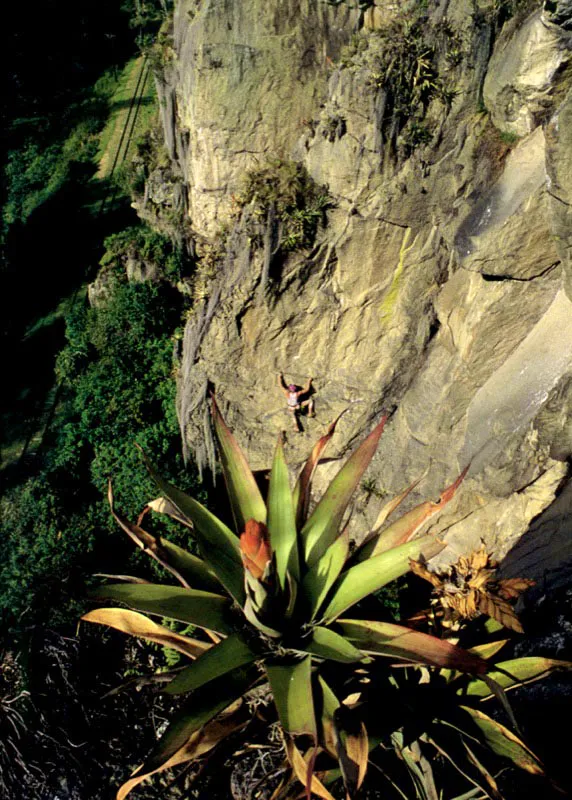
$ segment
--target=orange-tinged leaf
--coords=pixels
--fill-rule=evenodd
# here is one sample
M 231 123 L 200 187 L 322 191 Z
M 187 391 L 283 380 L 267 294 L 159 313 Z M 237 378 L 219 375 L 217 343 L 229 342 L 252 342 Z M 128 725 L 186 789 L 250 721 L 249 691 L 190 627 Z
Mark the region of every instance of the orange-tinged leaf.
M 290 737 L 286 737 L 286 749 L 289 761 L 297 778 L 305 788 L 309 785 L 311 793 L 316 795 L 324 800 L 336 800 L 312 771 L 309 770 L 309 766 L 300 752 Z
M 360 562 L 380 554 L 411 540 L 432 517 L 441 511 L 454 497 L 468 470 L 468 465 L 453 483 L 442 492 L 437 502 L 426 501 L 411 510 L 379 533 L 371 533 L 354 555 L 352 562 Z
M 329 442 L 333 436 L 337 424 L 345 412 L 344 409 L 329 427 L 325 435 L 321 437 L 315 445 L 299 477 L 294 490 L 293 496 L 296 513 L 296 524 L 298 529 L 301 529 L 306 520 L 311 494 L 311 484 L 315 470 Z
M 153 775 L 195 759 L 211 750 L 227 737 L 233 733 L 245 727 L 250 718 L 250 713 L 245 703 L 241 700 L 237 700 L 222 714 L 191 732 L 180 748 L 162 763 L 151 768 L 142 765 L 127 782 L 122 785 L 116 796 L 116 800 L 124 800 L 133 789 Z
M 416 487 L 420 482 L 422 478 L 420 478 L 415 481 L 405 490 L 390 500 L 383 506 L 378 515 L 372 529 L 372 533 L 377 533 L 387 519 L 399 506 Z
M 465 706 L 460 706 L 472 719 L 484 738 L 488 746 L 497 754 L 509 759 L 518 766 L 531 774 L 540 775 L 544 774 L 543 766 L 535 755 L 517 736 L 504 726 L 489 717 L 481 711 Z
M 178 634 L 154 622 L 138 612 L 120 608 L 100 608 L 89 612 L 80 618 L 84 621 L 108 626 L 129 635 L 145 639 L 177 651 L 192 659 L 196 658 L 210 648 L 212 644 L 186 636 Z
M 453 669 L 476 674 L 481 674 L 487 671 L 487 663 L 480 657 L 463 649 L 456 645 L 428 634 L 413 630 L 396 624 L 376 621 L 342 619 L 337 621 L 342 634 L 364 653 L 400 658 L 416 663 L 420 663 L 443 668 Z
M 367 771 L 369 752 L 369 746 L 367 730 L 362 720 L 352 711 L 342 704 L 337 710 L 334 718 L 337 752 L 346 791 L 349 797 L 353 797 L 354 793 L 361 787 Z
M 375 453 L 387 419 L 386 414 L 380 422 L 347 461 L 335 477 L 305 524 L 301 532 L 306 564 L 310 567 L 320 558 L 337 537 L 343 517 L 352 496 Z

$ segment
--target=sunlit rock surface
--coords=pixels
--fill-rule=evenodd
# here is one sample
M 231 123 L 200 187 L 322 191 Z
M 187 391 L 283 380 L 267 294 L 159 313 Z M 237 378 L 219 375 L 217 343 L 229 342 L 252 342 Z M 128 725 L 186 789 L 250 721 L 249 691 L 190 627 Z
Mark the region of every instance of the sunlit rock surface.
M 423 23 L 429 34 L 446 24 L 460 42 L 455 58 L 440 57 L 438 72 L 453 92 L 449 103 L 433 98 L 424 112 L 424 139 L 409 151 L 400 138 L 388 139 L 383 77 L 372 73 L 383 29 L 395 13 L 395 4 L 380 2 L 365 19 L 347 7 L 299 0 L 212 0 L 200 3 L 183 0 L 177 4 L 174 41 L 176 59 L 166 67 L 161 85 L 166 142 L 186 195 L 190 229 L 198 242 L 213 240 L 221 224 L 227 225 L 226 250 L 204 300 L 196 306 L 186 326 L 179 380 L 179 414 L 185 447 L 205 466 L 214 456 L 206 402 L 209 382 L 255 470 L 268 469 L 278 432 L 287 429 L 287 458 L 297 468 L 327 424 L 346 408 L 328 455 L 340 458 L 367 433 L 385 408 L 394 411 L 369 472 L 367 486 L 357 494 L 350 526 L 358 539 L 375 518 L 383 499 L 427 473 L 407 503 L 436 496 L 472 457 L 474 466 L 454 501 L 434 527 L 439 531 L 454 523 L 444 560 L 484 540 L 500 558 L 511 552 L 534 519 L 565 489 L 571 449 L 572 385 L 570 304 L 572 224 L 570 9 L 564 2 L 510 20 L 499 30 L 491 18 L 490 4 L 464 2 L 438 5 Z M 333 201 L 313 249 L 277 256 L 251 242 L 246 212 L 232 216 L 233 199 L 247 170 L 276 157 L 301 160 L 318 184 L 327 186 Z M 294 435 L 276 378 L 279 370 L 299 385 L 313 375 L 317 418 L 303 421 L 304 433 Z M 318 468 L 318 488 L 335 473 L 338 463 L 331 461 Z M 557 524 L 548 519 L 538 530 L 548 549 Z
M 493 122 L 503 130 L 522 136 L 531 132 L 542 120 L 551 105 L 551 95 L 554 90 L 555 78 L 570 58 L 572 47 L 572 33 L 569 28 L 570 9 L 562 9 L 559 14 L 544 13 L 540 8 L 520 25 L 509 24 L 501 35 L 491 59 L 484 85 L 484 100 L 491 113 Z

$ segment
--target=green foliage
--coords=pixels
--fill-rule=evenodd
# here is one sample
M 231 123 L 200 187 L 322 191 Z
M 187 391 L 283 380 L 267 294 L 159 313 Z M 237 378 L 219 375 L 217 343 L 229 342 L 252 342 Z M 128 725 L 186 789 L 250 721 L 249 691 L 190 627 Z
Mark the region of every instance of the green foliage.
M 110 300 L 99 308 L 77 310 L 70 319 L 67 331 L 68 345 L 58 357 L 58 375 L 63 384 L 74 391 L 67 410 L 67 419 L 60 429 L 52 461 L 56 468 L 74 469 L 82 455 L 82 448 L 87 447 L 94 453 L 90 468 L 93 483 L 103 494 L 110 474 L 118 474 L 116 494 L 121 503 L 126 496 L 127 485 L 138 473 L 141 492 L 135 502 L 140 508 L 148 497 L 149 484 L 133 444 L 137 442 L 161 458 L 173 450 L 173 432 L 177 430 L 174 406 L 174 385 L 171 362 L 172 343 L 165 331 L 173 330 L 179 318 L 169 299 L 155 283 L 132 284 L 116 282 Z
M 142 50 L 152 47 L 157 35 L 158 30 L 164 20 L 173 11 L 173 0 L 124 0 L 121 9 L 128 14 L 130 27 L 137 31 L 137 43 Z
M 7 491 L 2 501 L 4 547 L 6 555 L 1 567 L 0 602 L 6 621 L 13 623 L 27 609 L 26 620 L 41 618 L 43 602 L 50 610 L 50 619 L 69 620 L 82 593 L 86 572 L 92 572 L 94 552 L 108 571 L 125 570 L 125 556 L 114 548 L 108 550 L 108 535 L 115 528 L 105 499 L 108 479 L 112 474 L 118 503 L 130 513 L 137 515 L 154 490 L 135 445 L 143 446 L 179 482 L 198 489 L 194 472 L 185 470 L 179 452 L 179 432 L 175 411 L 175 387 L 172 363 L 172 341 L 169 334 L 180 322 L 180 312 L 165 289 L 153 284 L 128 284 L 117 279 L 108 302 L 99 308 L 76 307 L 67 317 L 67 345 L 58 357 L 58 371 L 64 390 L 46 447 L 41 474 Z M 185 542 L 186 537 L 177 530 L 174 536 Z M 109 247 L 119 246 L 115 237 Z
M 404 153 L 409 154 L 415 150 L 419 146 L 428 144 L 432 141 L 433 135 L 430 129 L 424 124 L 414 120 L 405 126 L 402 135 Z
M 156 36 L 143 47 L 143 51 L 147 56 L 153 68 L 159 73 L 170 63 L 174 62 L 176 57 L 172 31 L 172 19 L 166 19 L 163 23 Z
M 6 197 L 2 212 L 3 227 L 6 232 L 15 223 L 24 224 L 34 210 L 53 197 L 72 179 L 88 179 L 95 169 L 94 162 L 98 149 L 98 135 L 105 122 L 108 111 L 108 103 L 117 82 L 110 71 L 103 75 L 83 97 L 73 104 L 57 120 L 51 120 L 47 117 L 28 120 L 17 120 L 12 124 L 15 130 L 21 129 L 21 144 L 7 153 L 5 171 Z
M 425 561 L 411 562 L 411 558 L 430 557 L 443 547 L 429 535 L 414 539 L 421 526 L 453 498 L 466 472 L 442 492 L 439 502 L 424 502 L 381 531 L 375 527 L 365 546 L 349 556 L 348 538 L 340 530 L 348 504 L 375 452 L 385 421 L 385 417 L 344 465 L 314 509 L 308 514 L 312 474 L 336 428 L 334 422 L 314 449 L 292 492 L 281 440 L 277 444 L 265 501 L 239 446 L 213 402 L 213 414 L 222 465 L 238 538 L 224 523 L 149 467 L 163 498 L 152 508 L 191 527 L 201 555 L 198 576 L 214 578 L 219 584 L 207 592 L 179 573 L 180 586 L 153 584 L 112 584 L 93 590 L 92 597 L 126 603 L 134 612 L 110 607 L 90 612 L 83 619 L 157 642 L 172 643 L 191 660 L 165 688 L 170 695 L 191 693 L 142 767 L 119 790 L 118 797 L 125 798 L 139 782 L 174 763 L 192 760 L 197 754 L 189 739 L 194 732 L 213 733 L 212 747 L 229 733 L 224 724 L 214 733 L 218 713 L 240 707 L 241 696 L 268 680 L 284 735 L 292 775 L 327 800 L 333 797 L 324 786 L 342 774 L 348 798 L 363 784 L 371 749 L 381 742 L 383 756 L 397 752 L 398 758 L 381 770 L 391 784 L 394 766 L 403 764 L 426 798 L 435 778 L 424 751 L 432 745 L 456 767 L 455 757 L 447 752 L 463 739 L 508 759 L 533 774 L 542 775 L 542 765 L 516 734 L 470 705 L 470 698 L 498 696 L 513 719 L 503 691 L 552 670 L 572 666 L 550 659 L 510 662 L 511 673 L 497 682 L 487 675 L 490 659 L 507 641 L 467 651 L 449 639 L 420 630 L 427 618 L 418 614 L 416 629 L 381 620 L 361 619 L 358 603 Z M 157 626 L 141 612 L 191 624 L 224 637 L 214 644 L 174 636 L 169 629 Z M 495 781 L 485 766 L 479 767 L 476 778 L 466 776 L 475 761 L 463 755 L 458 769 L 463 778 L 481 789 Z M 155 557 L 177 578 L 170 543 L 161 538 Z M 116 515 L 117 522 L 140 544 L 148 542 L 148 533 Z M 413 486 L 386 504 L 379 517 L 385 519 L 405 498 Z M 395 595 L 386 591 L 384 606 L 399 614 Z M 315 758 L 319 780 L 307 766 L 310 754 Z M 353 605 L 352 619 L 340 617 Z M 383 699 L 384 715 L 378 713 L 380 695 Z M 412 714 L 421 724 L 412 725 Z
M 139 145 L 157 124 L 158 108 L 153 78 L 143 58 L 138 57 L 129 60 L 117 77 L 113 91 L 109 99 L 109 110 L 107 119 L 99 140 L 99 151 L 97 155 L 98 169 L 97 178 L 102 179 L 109 178 L 116 188 L 123 190 L 129 197 L 132 193 L 123 173 L 138 172 L 133 168 L 140 160 Z M 135 97 L 137 103 L 134 117 L 131 116 L 132 104 Z M 143 192 L 143 186 L 138 187 L 137 195 Z M 128 130 L 128 136 L 123 136 Z
M 148 264 L 152 264 L 165 278 L 175 281 L 180 279 L 185 267 L 185 262 L 182 247 L 167 237 L 144 224 L 140 224 L 124 230 L 107 238 L 104 243 L 105 253 L 99 264 L 104 267 L 113 266 L 123 266 L 125 260 L 131 257 Z
M 258 169 L 253 170 L 246 175 L 243 189 L 236 199 L 238 207 L 252 206 L 255 216 L 264 222 L 270 218 L 275 217 L 280 227 L 279 235 L 280 247 L 286 251 L 309 247 L 314 243 L 318 228 L 324 217 L 325 210 L 331 206 L 331 201 L 325 188 L 317 186 L 308 173 L 303 165 L 297 162 L 278 159 Z M 260 233 L 255 243 L 261 244 Z
M 164 187 L 180 183 L 181 178 L 172 174 L 170 158 L 165 147 L 162 131 L 149 116 L 147 127 L 142 126 L 140 135 L 136 137 L 130 149 L 130 154 L 115 171 L 112 177 L 113 184 L 122 192 L 131 197 L 137 198 L 143 196 L 147 179 L 156 170 L 161 170 L 161 180 Z M 182 214 L 175 209 L 171 210 L 176 219 L 176 227 L 180 227 L 183 223 Z M 168 212 L 161 208 L 161 215 L 163 219 Z
M 499 134 L 500 141 L 505 145 L 512 146 L 516 144 L 520 139 L 519 135 L 514 133 L 506 131 L 501 131 Z
M 3 530 L 4 557 L 0 569 L 1 580 L 0 607 L 4 624 L 28 624 L 42 617 L 40 610 L 44 605 L 49 611 L 50 624 L 55 625 L 70 621 L 81 606 L 77 593 L 78 572 L 86 570 L 89 559 L 95 548 L 98 529 L 105 524 L 105 517 L 95 505 L 86 505 L 81 514 L 77 514 L 80 486 L 73 477 L 64 478 L 56 472 L 44 470 L 40 475 L 6 491 L 0 502 Z
M 73 165 L 90 165 L 97 148 L 97 124 L 95 120 L 88 120 L 75 127 L 67 139 L 44 147 L 35 138 L 30 138 L 17 150 L 11 151 L 8 155 L 5 173 L 8 189 L 8 197 L 2 212 L 5 229 L 16 223 L 24 223 L 33 211 L 54 195 L 70 178 Z
M 464 60 L 465 50 L 462 35 L 444 20 L 434 24 L 428 20 L 421 4 L 406 15 L 400 15 L 377 31 L 357 34 L 342 55 L 341 63 L 344 67 L 354 70 L 365 71 L 367 84 L 375 93 L 384 92 L 381 130 L 385 141 L 401 148 L 406 157 L 415 148 L 431 140 L 431 129 L 425 117 L 430 103 L 436 99 L 449 108 L 457 92 L 451 82 L 451 70 Z

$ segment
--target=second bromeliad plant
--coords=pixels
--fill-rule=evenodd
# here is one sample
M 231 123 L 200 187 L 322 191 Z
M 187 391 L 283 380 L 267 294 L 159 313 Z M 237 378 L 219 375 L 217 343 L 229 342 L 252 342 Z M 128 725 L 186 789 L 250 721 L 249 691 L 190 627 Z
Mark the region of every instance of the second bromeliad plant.
M 118 791 L 119 800 L 151 774 L 195 758 L 246 723 L 241 698 L 265 682 L 269 684 L 284 735 L 286 751 L 295 777 L 305 785 L 307 794 L 331 799 L 329 784 L 341 775 L 350 798 L 363 782 L 371 748 L 380 742 L 363 721 L 377 713 L 364 699 L 376 684 L 371 660 L 384 657 L 383 666 L 422 665 L 425 673 L 447 685 L 465 674 L 464 697 L 498 694 L 508 687 L 555 666 L 557 662 L 526 664 L 527 658 L 495 666 L 495 680 L 488 676 L 487 660 L 499 650 L 498 645 L 466 650 L 449 640 L 389 622 L 358 618 L 349 610 L 366 597 L 409 571 L 412 559 L 424 561 L 444 547 L 433 535 L 416 536 L 423 525 L 452 499 L 465 473 L 443 492 L 438 502 L 425 502 L 383 529 L 386 519 L 406 497 L 408 489 L 385 506 L 366 542 L 353 554 L 342 521 L 351 498 L 375 452 L 385 424 L 384 417 L 339 472 L 310 514 L 311 478 L 337 423 L 317 442 L 292 492 L 281 440 L 276 447 L 266 502 L 238 445 L 213 401 L 213 413 L 222 466 L 236 527 L 236 533 L 203 506 L 165 481 L 148 466 L 163 496 L 149 505 L 186 525 L 198 547 L 200 558 L 114 515 L 125 531 L 176 578 L 180 586 L 124 582 L 100 587 L 95 596 L 121 602 L 134 609 L 106 608 L 90 612 L 83 618 L 171 647 L 193 660 L 165 688 L 170 695 L 190 694 L 146 761 Z M 465 708 L 469 737 L 478 738 L 531 773 L 542 773 L 542 766 L 518 736 L 466 702 Z M 418 797 L 431 796 L 431 787 L 424 778 L 417 737 L 409 740 L 402 730 L 392 734 L 392 744 L 412 774 Z M 138 612 L 189 623 L 208 632 L 211 643 L 172 632 Z M 493 778 L 481 764 L 480 779 L 472 782 L 491 797 L 500 797 Z M 352 665 L 353 685 L 336 679 L 332 664 Z M 399 688 L 399 678 L 390 678 L 389 692 Z M 374 699 L 383 708 L 384 696 Z

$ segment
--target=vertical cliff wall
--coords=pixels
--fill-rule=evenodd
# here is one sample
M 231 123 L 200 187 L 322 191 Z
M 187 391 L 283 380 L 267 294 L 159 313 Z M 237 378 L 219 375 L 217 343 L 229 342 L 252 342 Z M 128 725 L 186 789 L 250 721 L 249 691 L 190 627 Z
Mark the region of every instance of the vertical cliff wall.
M 185 446 L 204 463 L 212 454 L 205 399 L 208 382 L 213 382 L 228 418 L 256 470 L 268 468 L 277 432 L 290 426 L 275 376 L 281 370 L 296 384 L 314 376 L 317 419 L 304 420 L 304 434 L 288 434 L 289 462 L 299 464 L 317 435 L 345 408 L 330 455 L 340 456 L 371 427 L 383 408 L 394 410 L 366 486 L 356 501 L 352 525 L 358 537 L 375 517 L 382 500 L 428 471 L 411 502 L 434 496 L 472 459 L 472 467 L 458 498 L 437 525 L 450 528 L 444 560 L 484 539 L 503 558 L 565 485 L 572 444 L 572 74 L 571 70 L 572 10 L 569 2 L 512 3 L 513 17 L 484 0 L 396 4 L 380 0 L 364 15 L 348 6 L 300 0 L 178 0 L 174 24 L 174 53 L 160 82 L 166 143 L 185 198 L 199 272 L 208 254 L 217 256 L 185 331 L 179 390 L 179 414 Z M 243 196 L 246 174 L 278 159 L 302 163 L 317 185 L 327 187 L 330 203 L 313 245 L 300 250 L 280 246 L 280 225 Z M 572 547 L 562 532 L 571 521 L 562 500 L 525 567 L 541 580 L 572 558 Z M 323 482 L 338 468 L 334 460 L 319 468 Z

